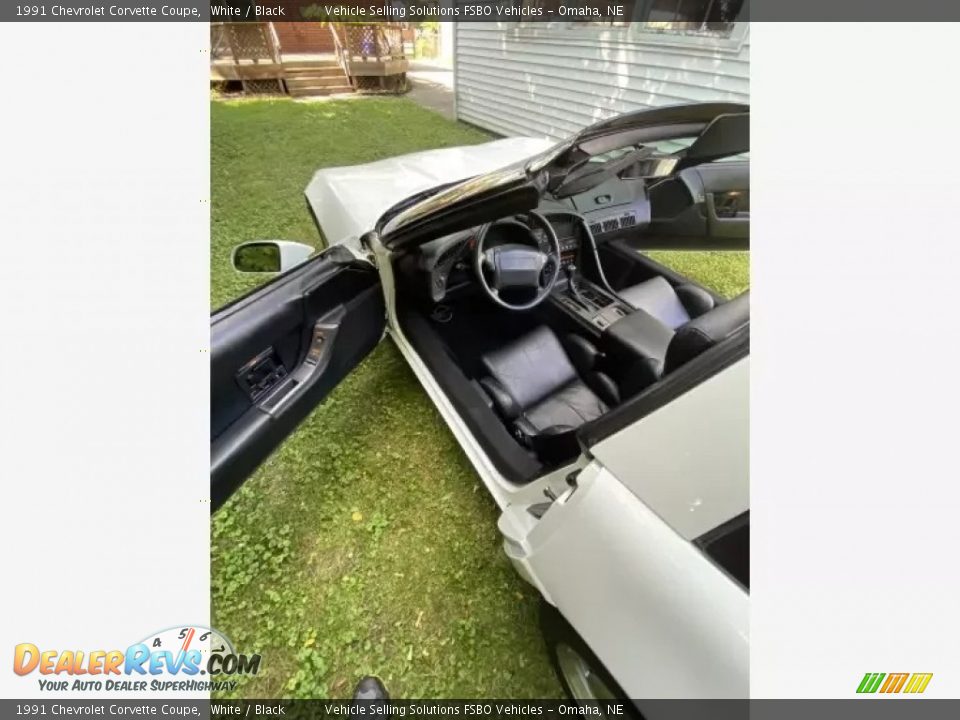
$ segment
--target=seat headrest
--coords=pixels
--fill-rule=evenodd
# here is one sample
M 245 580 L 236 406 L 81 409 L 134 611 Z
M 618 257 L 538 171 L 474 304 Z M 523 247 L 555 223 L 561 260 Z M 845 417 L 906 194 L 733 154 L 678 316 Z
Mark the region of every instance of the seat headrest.
M 669 373 L 678 367 L 686 363 L 731 335 L 740 328 L 749 323 L 749 290 L 735 298 L 718 306 L 678 328 L 668 347 L 665 360 L 664 373 Z

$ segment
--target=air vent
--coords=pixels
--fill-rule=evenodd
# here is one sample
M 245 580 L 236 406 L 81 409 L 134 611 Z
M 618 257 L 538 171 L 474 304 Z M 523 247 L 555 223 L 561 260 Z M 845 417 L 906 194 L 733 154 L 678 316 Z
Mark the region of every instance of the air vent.
M 619 218 L 614 217 L 602 220 L 602 228 L 603 232 L 610 232 L 619 229 L 620 225 Z
M 598 222 L 596 223 L 591 223 L 589 226 L 591 233 L 595 235 L 602 232 L 602 225 Z
M 633 227 L 637 224 L 636 215 L 633 213 L 628 213 L 621 216 L 620 221 L 620 227 L 623 228 Z

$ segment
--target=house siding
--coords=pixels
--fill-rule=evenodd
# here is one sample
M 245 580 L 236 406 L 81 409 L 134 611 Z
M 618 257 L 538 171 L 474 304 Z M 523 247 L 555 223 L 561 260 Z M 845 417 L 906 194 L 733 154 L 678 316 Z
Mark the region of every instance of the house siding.
M 456 23 L 455 54 L 455 89 L 457 118 L 502 135 L 546 136 L 557 140 L 599 120 L 628 111 L 681 103 L 711 101 L 749 102 L 749 31 L 745 29 L 741 40 L 720 42 L 711 39 L 685 37 L 673 44 L 666 35 L 649 36 L 628 30 L 567 27 L 541 28 L 522 27 L 515 23 L 470 23 Z

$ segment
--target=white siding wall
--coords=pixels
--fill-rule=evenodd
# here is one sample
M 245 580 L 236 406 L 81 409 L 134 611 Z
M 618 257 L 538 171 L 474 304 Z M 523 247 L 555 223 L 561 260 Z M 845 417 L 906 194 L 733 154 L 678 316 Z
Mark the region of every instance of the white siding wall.
M 729 40 L 650 35 L 631 29 L 598 30 L 594 28 L 521 26 L 517 23 L 470 23 L 456 23 L 455 70 L 457 118 L 503 135 L 546 136 L 557 139 L 604 118 L 631 110 L 696 101 L 749 101 L 749 31 L 744 27 Z

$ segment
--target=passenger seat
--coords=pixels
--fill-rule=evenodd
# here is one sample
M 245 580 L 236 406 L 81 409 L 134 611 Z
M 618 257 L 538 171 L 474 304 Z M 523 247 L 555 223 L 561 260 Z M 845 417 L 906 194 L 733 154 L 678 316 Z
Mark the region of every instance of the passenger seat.
M 646 310 L 638 309 L 614 323 L 604 333 L 604 347 L 609 352 L 613 367 L 620 369 L 613 377 L 624 398 L 635 395 L 749 324 L 749 290 L 727 302 L 722 303 L 673 330 Z
M 683 284 L 673 287 L 662 275 L 619 291 L 620 296 L 636 309 L 644 311 L 668 327 L 674 330 L 713 309 L 716 304 L 714 298 L 707 292 L 694 284 Z
M 679 328 L 671 340 L 666 352 L 663 372 L 667 375 L 721 342 L 749 324 L 750 316 L 749 290 L 729 301 L 718 305 L 713 309 Z

